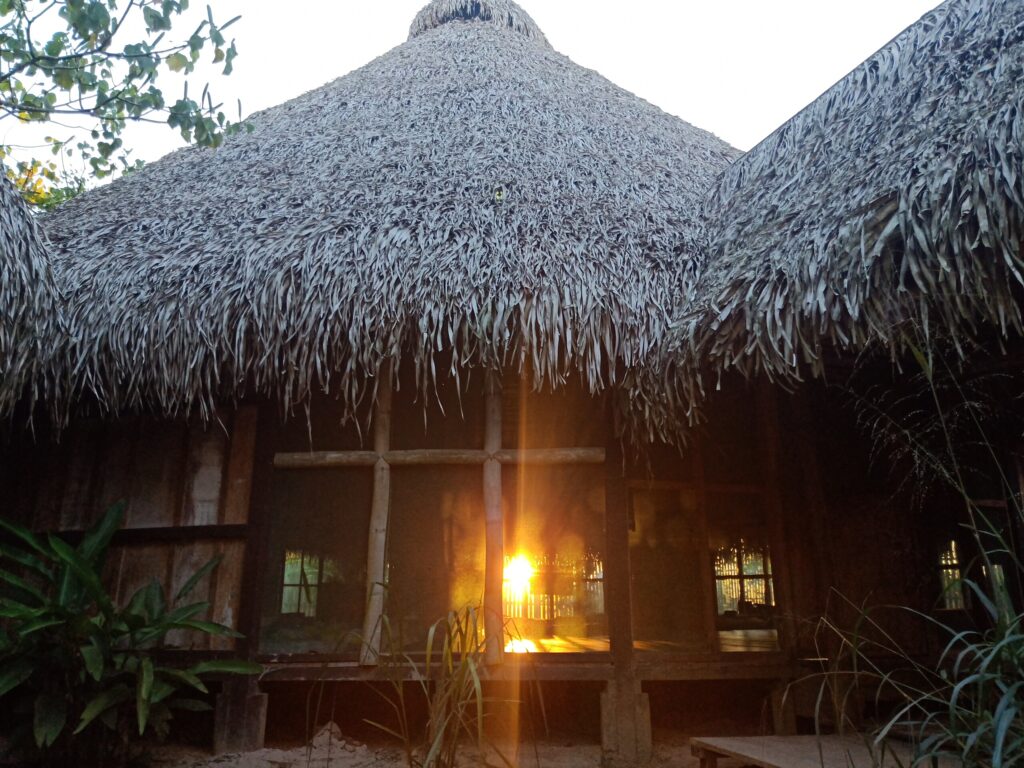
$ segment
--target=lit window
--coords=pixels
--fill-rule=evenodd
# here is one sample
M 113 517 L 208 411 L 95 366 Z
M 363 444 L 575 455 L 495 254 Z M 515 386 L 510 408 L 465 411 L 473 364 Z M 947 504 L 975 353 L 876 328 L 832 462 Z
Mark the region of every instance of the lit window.
M 284 569 L 281 604 L 281 614 L 300 614 L 313 619 L 317 611 L 317 599 L 320 586 L 324 579 L 322 558 L 301 550 L 286 550 L 284 557 Z
M 964 610 L 966 606 L 966 600 L 963 587 L 960 556 L 958 544 L 955 540 L 949 540 L 940 552 L 940 579 L 942 591 L 941 596 L 942 608 L 948 610 Z
M 754 545 L 743 538 L 732 545 L 717 549 L 714 554 L 714 565 L 716 585 L 718 616 L 748 616 L 766 614 L 775 603 L 769 551 L 767 547 Z

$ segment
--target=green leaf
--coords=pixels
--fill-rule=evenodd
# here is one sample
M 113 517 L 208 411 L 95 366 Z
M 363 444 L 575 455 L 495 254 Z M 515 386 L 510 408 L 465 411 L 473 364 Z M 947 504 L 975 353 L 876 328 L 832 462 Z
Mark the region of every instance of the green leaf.
M 52 570 L 46 566 L 45 562 L 36 555 L 5 543 L 0 542 L 0 556 L 6 557 L 23 566 L 32 569 L 49 581 L 53 578 Z
M 97 717 L 101 715 L 111 708 L 131 699 L 133 694 L 126 684 L 119 684 L 102 692 L 93 698 L 87 705 L 84 710 L 79 723 L 74 732 L 76 734 L 80 733 Z
M 39 555 L 46 560 L 52 560 L 53 556 L 43 545 L 37 537 L 30 531 L 23 527 L 5 520 L 0 516 L 0 528 L 6 531 L 26 544 Z
M 136 691 L 136 702 L 138 730 L 140 736 L 144 733 L 148 719 L 154 679 L 154 669 L 152 661 L 149 657 L 143 657 Z
M 190 669 L 191 674 L 198 676 L 211 673 L 220 674 L 258 675 L 263 672 L 262 666 L 256 663 L 235 659 L 226 660 L 212 660 L 201 662 Z
M 187 57 L 179 52 L 169 55 L 165 60 L 168 67 L 171 71 L 176 72 L 182 71 L 188 67 L 190 63 Z
M 59 618 L 38 618 L 23 625 L 17 628 L 17 634 L 21 637 L 25 637 L 39 631 L 55 626 L 66 624 L 66 620 Z
M 48 747 L 54 743 L 65 727 L 67 715 L 67 701 L 61 694 L 44 693 L 37 696 L 34 703 L 33 729 L 36 745 L 40 748 Z
M 216 567 L 218 566 L 222 559 L 222 555 L 218 555 L 210 560 L 202 566 L 184 583 L 175 596 L 175 603 L 189 595 L 199 582 Z
M 155 670 L 158 675 L 169 678 L 192 687 L 203 693 L 208 693 L 208 690 L 200 678 L 190 671 L 171 668 L 160 667 Z
M 60 560 L 64 562 L 92 597 L 102 609 L 109 610 L 112 608 L 110 599 L 103 587 L 99 576 L 90 563 L 84 559 L 64 541 L 56 536 L 51 534 L 48 538 L 51 548 Z
M 85 560 L 94 564 L 104 556 L 113 536 L 123 523 L 126 505 L 123 501 L 111 506 L 105 513 L 99 522 L 86 534 L 77 550 Z
M 94 644 L 80 646 L 80 650 L 85 666 L 87 673 L 98 683 L 101 679 L 104 667 L 104 658 L 102 650 Z
M 0 697 L 13 690 L 30 678 L 33 674 L 34 668 L 30 662 L 24 659 L 19 659 L 13 662 L 7 661 L 0 669 Z
M 46 597 L 40 590 L 30 583 L 18 576 L 4 569 L 0 569 L 0 581 L 6 582 L 12 586 L 25 593 L 44 605 L 48 602 Z

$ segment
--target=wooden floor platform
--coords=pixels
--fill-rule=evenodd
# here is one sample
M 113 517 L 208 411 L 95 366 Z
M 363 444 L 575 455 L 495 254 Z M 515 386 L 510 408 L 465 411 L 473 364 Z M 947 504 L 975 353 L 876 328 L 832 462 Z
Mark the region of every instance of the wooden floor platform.
M 888 742 L 884 751 L 877 747 L 874 755 L 862 736 L 820 736 L 711 737 L 695 737 L 690 740 L 692 753 L 701 759 L 701 768 L 716 768 L 719 758 L 736 758 L 744 764 L 764 768 L 874 768 L 879 765 L 888 768 L 905 768 L 911 764 L 912 751 L 910 745 L 902 742 Z M 943 759 L 934 768 L 959 768 L 959 763 Z

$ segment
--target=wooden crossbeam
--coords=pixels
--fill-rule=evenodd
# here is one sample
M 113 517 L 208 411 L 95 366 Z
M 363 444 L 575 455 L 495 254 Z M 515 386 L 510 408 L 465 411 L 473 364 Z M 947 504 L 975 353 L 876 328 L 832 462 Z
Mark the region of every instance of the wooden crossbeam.
M 352 467 L 373 467 L 381 460 L 391 466 L 442 465 L 482 465 L 492 458 L 500 464 L 601 464 L 605 462 L 605 447 L 581 447 L 576 448 L 518 449 L 480 450 L 476 449 L 420 449 L 372 451 L 334 451 L 277 453 L 274 458 L 274 467 L 281 469 L 310 469 Z

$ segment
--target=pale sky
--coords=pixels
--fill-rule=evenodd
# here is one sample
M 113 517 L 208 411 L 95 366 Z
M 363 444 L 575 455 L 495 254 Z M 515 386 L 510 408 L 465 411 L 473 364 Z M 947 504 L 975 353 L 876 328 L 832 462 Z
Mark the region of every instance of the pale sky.
M 748 149 L 939 2 L 932 0 L 616 0 L 521 0 L 520 5 L 532 16 L 558 51 L 667 111 L 712 132 L 741 149 Z M 245 115 L 283 102 L 351 71 L 406 40 L 411 21 L 426 0 L 208 0 L 219 21 L 241 14 L 242 18 L 226 33 L 236 38 L 239 51 L 234 74 L 227 78 L 209 77 L 211 92 L 236 116 L 238 99 Z M 151 161 L 183 144 L 178 134 L 165 126 L 138 126 L 126 133 L 125 140 L 139 158 Z M 192 23 L 181 21 L 173 36 L 188 36 Z M 16 138 L 10 125 L 0 123 L 0 137 Z M 176 96 L 179 88 L 168 79 L 164 93 Z M 190 13 L 205 16 L 205 4 L 198 1 Z M 201 88 L 208 74 L 193 75 L 193 82 Z

